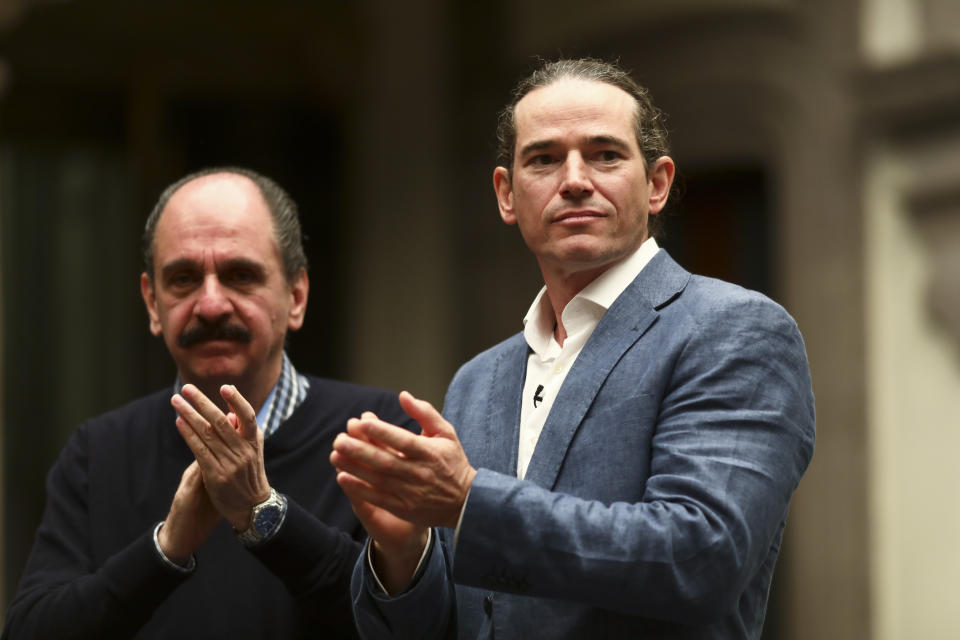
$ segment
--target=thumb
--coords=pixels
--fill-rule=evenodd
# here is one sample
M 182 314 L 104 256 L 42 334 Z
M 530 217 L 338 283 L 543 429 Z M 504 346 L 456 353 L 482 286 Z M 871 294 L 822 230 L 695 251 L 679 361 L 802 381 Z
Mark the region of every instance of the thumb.
M 430 402 L 418 399 L 407 391 L 402 391 L 398 397 L 403 410 L 421 426 L 422 435 L 430 437 L 437 436 L 456 438 L 454 429 L 433 406 Z

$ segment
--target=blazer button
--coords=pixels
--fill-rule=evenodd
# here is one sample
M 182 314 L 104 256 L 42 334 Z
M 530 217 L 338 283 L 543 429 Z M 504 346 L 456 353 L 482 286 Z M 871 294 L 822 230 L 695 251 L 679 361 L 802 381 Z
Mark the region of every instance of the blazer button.
M 484 611 L 488 616 L 492 614 L 493 606 L 493 601 L 492 596 L 488 595 L 484 597 L 483 607 Z

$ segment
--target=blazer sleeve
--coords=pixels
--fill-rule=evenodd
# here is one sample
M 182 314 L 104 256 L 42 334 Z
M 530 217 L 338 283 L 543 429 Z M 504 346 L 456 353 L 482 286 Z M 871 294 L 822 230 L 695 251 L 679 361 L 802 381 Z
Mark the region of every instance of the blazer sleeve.
M 458 584 L 575 602 L 633 615 L 691 623 L 708 623 L 730 614 L 757 572 L 771 572 L 790 498 L 812 456 L 814 436 L 813 400 L 805 349 L 795 323 L 780 306 L 757 294 L 730 304 L 715 304 L 696 319 L 694 327 L 662 356 L 670 363 L 659 393 L 644 400 L 658 405 L 649 410 L 651 425 L 649 476 L 637 501 L 606 503 L 559 492 L 501 473 L 480 469 L 473 483 L 460 530 L 453 575 Z M 618 425 L 590 436 L 597 445 L 617 446 L 603 438 L 616 438 Z M 609 418 L 630 425 L 630 415 Z M 451 393 L 474 393 L 478 390 L 458 389 Z
M 151 529 L 96 567 L 88 544 L 91 536 L 87 499 L 87 431 L 82 425 L 68 442 L 47 478 L 47 502 L 20 585 L 7 614 L 2 638 L 32 639 L 37 638 L 123 638 L 132 636 L 149 618 L 158 605 L 189 576 L 167 568 L 156 554 Z
M 454 587 L 449 575 L 450 559 L 449 551 L 438 530 L 434 530 L 431 542 L 431 548 L 417 577 L 407 591 L 395 597 L 389 597 L 379 589 L 371 572 L 367 558 L 369 544 L 368 540 L 355 566 L 350 588 L 356 624 L 362 638 L 366 640 L 391 639 L 423 640 L 456 637 L 456 613 Z

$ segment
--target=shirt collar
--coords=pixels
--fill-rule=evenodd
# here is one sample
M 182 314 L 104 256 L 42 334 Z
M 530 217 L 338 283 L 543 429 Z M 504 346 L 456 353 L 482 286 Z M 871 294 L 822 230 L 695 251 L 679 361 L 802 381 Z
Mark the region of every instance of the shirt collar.
M 577 294 L 562 311 L 563 323 L 568 336 L 594 328 L 602 316 L 656 254 L 660 248 L 652 236 L 629 256 L 609 268 Z M 536 354 L 543 356 L 559 348 L 554 339 L 555 316 L 544 286 L 535 298 L 524 318 L 524 335 L 528 344 Z
M 265 438 L 275 432 L 279 427 L 296 409 L 306 397 L 309 386 L 309 380 L 297 372 L 285 351 L 282 355 L 282 363 L 280 375 L 270 391 L 263 405 L 257 415 L 257 423 Z M 174 393 L 180 393 L 183 383 L 178 374 L 174 386 Z

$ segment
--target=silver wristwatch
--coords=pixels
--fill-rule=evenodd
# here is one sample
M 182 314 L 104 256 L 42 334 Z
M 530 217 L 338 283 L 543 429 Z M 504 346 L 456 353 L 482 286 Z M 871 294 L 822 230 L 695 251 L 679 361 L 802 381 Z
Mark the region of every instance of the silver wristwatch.
M 278 531 L 284 520 L 287 510 L 287 498 L 272 488 L 269 497 L 264 501 L 252 507 L 250 526 L 246 531 L 236 533 L 239 539 L 245 546 L 254 546 L 266 542 Z

